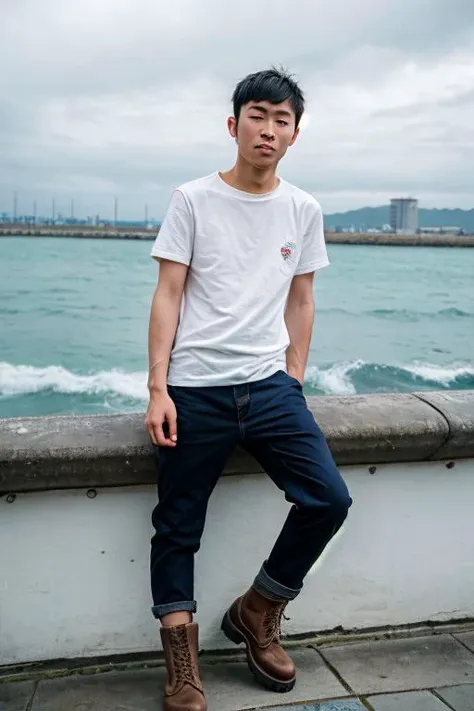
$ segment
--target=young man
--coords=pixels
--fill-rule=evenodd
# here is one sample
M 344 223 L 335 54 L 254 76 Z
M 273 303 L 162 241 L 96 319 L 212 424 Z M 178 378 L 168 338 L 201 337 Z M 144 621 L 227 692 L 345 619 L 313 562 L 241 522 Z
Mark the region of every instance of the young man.
M 300 593 L 304 578 L 345 519 L 352 501 L 322 434 L 306 404 L 302 389 L 314 318 L 313 273 L 328 264 L 320 205 L 313 197 L 276 176 L 277 165 L 296 140 L 305 105 L 302 92 L 291 76 L 273 69 L 248 76 L 237 85 L 233 97 L 233 114 L 227 126 L 238 147 L 234 168 L 187 183 L 174 192 L 163 224 L 152 248 L 152 256 L 160 262 L 159 282 L 152 303 L 149 334 L 149 405 L 145 423 L 156 448 L 159 502 L 152 515 L 155 532 L 151 546 L 151 582 L 155 617 L 161 621 L 161 634 L 168 672 L 165 694 L 166 711 L 207 709 L 197 664 L 198 628 L 191 617 L 196 610 L 193 586 L 194 556 L 199 548 L 209 499 L 226 462 L 238 442 L 256 458 L 293 506 L 274 546 L 249 589 L 223 614 L 222 631 L 233 642 L 246 644 L 248 663 L 258 682 L 274 691 L 289 691 L 295 684 L 295 666 L 279 643 L 280 620 L 286 604 Z

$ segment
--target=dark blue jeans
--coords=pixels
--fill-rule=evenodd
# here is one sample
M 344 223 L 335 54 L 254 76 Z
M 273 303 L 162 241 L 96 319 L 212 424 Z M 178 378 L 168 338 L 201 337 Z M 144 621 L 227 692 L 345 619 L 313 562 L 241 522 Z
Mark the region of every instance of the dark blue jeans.
M 344 521 L 352 501 L 323 435 L 307 405 L 300 383 L 281 370 L 266 379 L 237 386 L 187 387 L 169 386 L 169 393 L 177 408 L 178 445 L 174 448 L 155 448 L 158 474 L 158 503 L 151 516 L 155 531 L 151 544 L 151 585 L 154 604 L 152 612 L 158 618 L 175 611 L 197 611 L 194 596 L 194 557 L 200 546 L 209 498 L 232 451 L 238 443 L 251 453 L 293 505 L 271 552 L 254 581 L 256 588 L 269 598 L 293 600 L 301 590 L 305 576 Z

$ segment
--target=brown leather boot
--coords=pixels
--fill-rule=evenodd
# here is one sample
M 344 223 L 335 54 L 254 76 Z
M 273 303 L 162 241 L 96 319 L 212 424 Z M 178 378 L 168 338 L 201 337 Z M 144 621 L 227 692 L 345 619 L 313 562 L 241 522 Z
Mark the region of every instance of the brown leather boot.
M 248 664 L 257 681 L 266 688 L 278 692 L 288 692 L 294 687 L 296 679 L 295 665 L 279 643 L 281 618 L 287 601 L 272 601 L 264 597 L 252 587 L 244 595 L 236 600 L 226 613 L 223 619 L 221 628 L 226 636 L 236 644 L 244 642 L 246 646 Z
M 168 674 L 164 697 L 164 711 L 207 711 L 207 705 L 204 695 L 198 668 L 198 626 L 195 622 L 171 627 L 161 627 L 160 631 Z

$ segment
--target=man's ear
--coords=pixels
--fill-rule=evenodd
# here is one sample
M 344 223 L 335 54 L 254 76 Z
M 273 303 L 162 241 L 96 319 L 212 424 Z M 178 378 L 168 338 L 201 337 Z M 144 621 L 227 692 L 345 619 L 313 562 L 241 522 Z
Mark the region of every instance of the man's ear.
M 237 122 L 234 116 L 230 116 L 227 121 L 228 130 L 232 138 L 236 139 L 237 137 Z
M 298 137 L 300 133 L 300 128 L 298 127 L 295 131 L 289 145 L 291 146 L 294 144 Z

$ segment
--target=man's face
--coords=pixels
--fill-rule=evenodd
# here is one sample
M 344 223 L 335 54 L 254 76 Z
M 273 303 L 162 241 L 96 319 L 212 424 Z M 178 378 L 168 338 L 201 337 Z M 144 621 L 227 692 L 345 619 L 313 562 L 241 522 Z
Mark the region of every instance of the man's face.
M 237 125 L 235 118 L 230 118 L 228 124 L 231 135 L 236 138 L 240 153 L 244 159 L 256 168 L 265 169 L 277 164 L 285 154 L 287 150 L 296 140 L 299 130 L 295 128 L 295 115 L 288 100 L 277 105 L 266 101 L 260 102 L 250 102 L 242 107 Z

